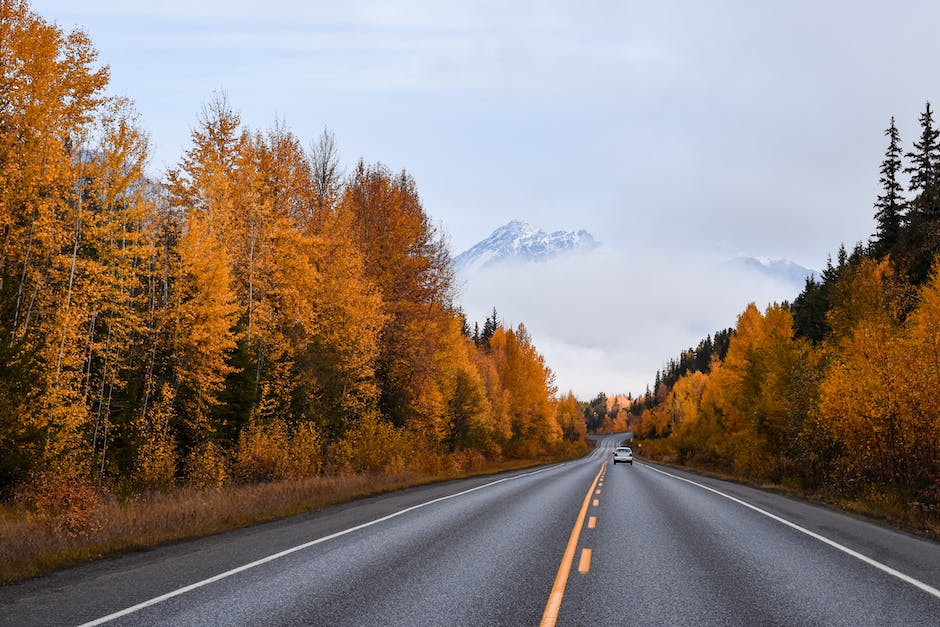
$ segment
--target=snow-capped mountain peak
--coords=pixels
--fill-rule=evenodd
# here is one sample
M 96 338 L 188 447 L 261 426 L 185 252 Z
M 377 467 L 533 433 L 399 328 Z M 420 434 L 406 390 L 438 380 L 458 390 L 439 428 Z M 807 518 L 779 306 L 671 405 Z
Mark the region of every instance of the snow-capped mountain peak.
M 573 231 L 557 231 L 548 233 L 522 221 L 514 220 L 498 228 L 486 238 L 460 254 L 454 259 L 456 270 L 465 273 L 508 262 L 544 262 L 568 252 L 592 250 L 600 244 L 585 230 Z
M 732 265 L 756 271 L 763 275 L 790 283 L 801 287 L 805 282 L 806 278 L 811 276 L 816 280 L 820 280 L 820 273 L 813 269 L 805 267 L 790 260 L 763 256 L 752 256 L 740 255 L 731 260 Z

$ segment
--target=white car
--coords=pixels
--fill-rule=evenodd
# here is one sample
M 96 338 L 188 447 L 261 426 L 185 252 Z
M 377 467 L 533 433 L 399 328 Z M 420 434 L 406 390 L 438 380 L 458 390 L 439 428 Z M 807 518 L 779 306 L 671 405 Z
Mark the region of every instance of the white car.
M 622 462 L 628 463 L 632 465 L 633 461 L 633 455 L 632 450 L 628 447 L 619 447 L 614 450 L 613 455 L 613 463 L 616 464 Z

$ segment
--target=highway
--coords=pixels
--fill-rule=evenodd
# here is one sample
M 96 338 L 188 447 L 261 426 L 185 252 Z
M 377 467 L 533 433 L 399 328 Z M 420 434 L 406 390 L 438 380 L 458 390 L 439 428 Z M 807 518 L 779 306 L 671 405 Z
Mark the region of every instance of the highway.
M 654 625 L 747 625 L 766 624 L 861 625 L 940 625 L 940 545 L 797 500 L 640 461 L 613 466 L 608 458 L 617 438 L 608 438 L 588 457 L 564 464 L 409 489 L 216 536 L 94 562 L 26 582 L 0 587 L 0 624 L 9 625 L 583 625 L 625 622 Z

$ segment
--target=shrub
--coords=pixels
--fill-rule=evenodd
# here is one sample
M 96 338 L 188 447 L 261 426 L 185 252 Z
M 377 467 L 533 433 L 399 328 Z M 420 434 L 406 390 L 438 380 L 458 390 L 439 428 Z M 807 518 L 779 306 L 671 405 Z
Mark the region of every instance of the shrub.
M 240 483 L 255 483 L 276 480 L 287 476 L 290 463 L 288 452 L 288 437 L 286 428 L 282 420 L 275 419 L 266 425 L 261 425 L 252 420 L 241 432 L 233 460 L 233 478 Z
M 188 456 L 186 462 L 186 474 L 189 485 L 199 488 L 218 488 L 224 484 L 228 476 L 227 461 L 223 452 L 218 446 L 211 442 L 206 442 L 193 449 Z
M 56 533 L 74 537 L 86 536 L 99 530 L 101 526 L 100 516 L 102 504 L 102 492 L 88 477 L 82 470 L 83 466 L 78 460 L 61 460 L 48 465 L 18 489 L 18 498 L 36 517 L 41 524 Z

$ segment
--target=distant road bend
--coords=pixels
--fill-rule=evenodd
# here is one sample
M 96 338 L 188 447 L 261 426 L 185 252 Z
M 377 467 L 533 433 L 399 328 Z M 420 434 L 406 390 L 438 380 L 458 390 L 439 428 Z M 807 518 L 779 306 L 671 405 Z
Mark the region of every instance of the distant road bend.
M 79 566 L 42 578 L 0 588 L 0 623 L 12 625 L 538 625 L 578 625 L 626 622 L 667 625 L 821 624 L 826 625 L 940 625 L 940 544 L 893 531 L 796 500 L 639 461 L 613 466 L 608 458 L 618 438 L 608 437 L 587 457 L 569 463 L 414 488 L 224 534 Z

